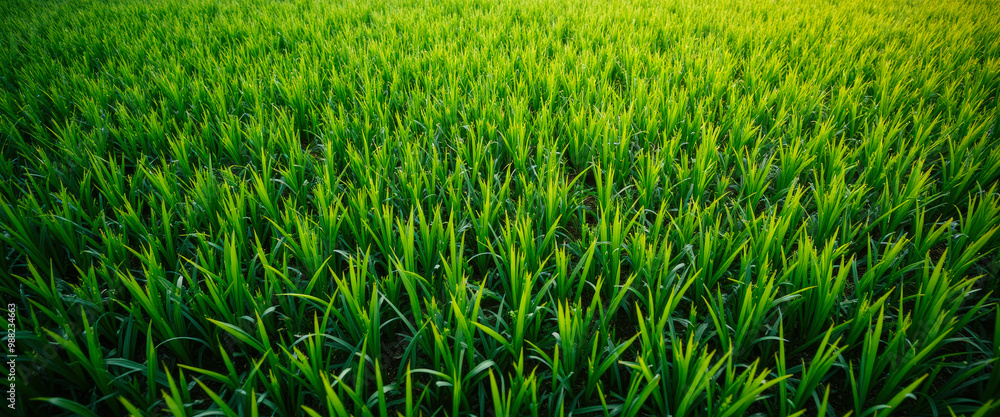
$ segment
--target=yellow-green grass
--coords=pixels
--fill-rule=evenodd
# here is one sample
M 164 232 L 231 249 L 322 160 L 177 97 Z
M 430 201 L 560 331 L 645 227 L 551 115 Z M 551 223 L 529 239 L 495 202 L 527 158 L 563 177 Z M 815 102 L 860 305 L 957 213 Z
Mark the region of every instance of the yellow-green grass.
M 791 416 L 994 415 L 1000 395 L 1000 312 L 997 308 L 1000 262 L 1000 36 L 997 1 L 609 1 L 122 0 L 92 1 L 7 0 L 0 24 L 0 300 L 13 308 L 16 402 L 15 414 L 360 416 L 435 415 Z

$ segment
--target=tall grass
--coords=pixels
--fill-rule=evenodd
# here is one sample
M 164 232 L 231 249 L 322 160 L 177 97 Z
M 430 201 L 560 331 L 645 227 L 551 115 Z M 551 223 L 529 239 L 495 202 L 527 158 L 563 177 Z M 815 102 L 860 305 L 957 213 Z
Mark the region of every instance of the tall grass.
M 995 291 L 1000 273 L 1000 34 L 994 25 L 997 2 L 815 1 L 479 1 L 175 0 L 11 1 L 0 25 L 0 298 L 16 305 L 17 411 L 21 415 L 217 415 L 406 416 L 429 415 L 783 416 L 992 415 L 1000 406 L 1000 312 Z

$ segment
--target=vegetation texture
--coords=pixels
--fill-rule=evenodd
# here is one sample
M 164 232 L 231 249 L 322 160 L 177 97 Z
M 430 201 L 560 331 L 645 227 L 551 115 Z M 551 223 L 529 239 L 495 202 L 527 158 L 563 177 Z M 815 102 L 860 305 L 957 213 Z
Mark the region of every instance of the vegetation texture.
M 16 412 L 25 415 L 523 416 L 784 416 L 996 415 L 1000 394 L 998 280 L 1000 265 L 1000 34 L 997 1 L 809 0 L 742 1 L 478 0 L 220 0 L 4 0 L 0 29 L 0 297 L 16 311 L 15 332 L 4 337 L 16 347 Z

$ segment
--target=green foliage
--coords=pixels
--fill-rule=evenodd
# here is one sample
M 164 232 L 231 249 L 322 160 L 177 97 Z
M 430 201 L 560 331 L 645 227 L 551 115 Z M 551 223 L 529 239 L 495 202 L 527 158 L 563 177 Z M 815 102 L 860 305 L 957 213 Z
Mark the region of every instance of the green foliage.
M 995 290 L 1000 284 L 1000 37 L 997 2 L 808 1 L 535 1 L 125 0 L 68 2 L 11 0 L 0 28 L 0 299 L 15 306 L 18 404 L 20 415 L 418 416 L 423 415 L 787 416 L 994 415 L 1000 404 L 1000 311 Z

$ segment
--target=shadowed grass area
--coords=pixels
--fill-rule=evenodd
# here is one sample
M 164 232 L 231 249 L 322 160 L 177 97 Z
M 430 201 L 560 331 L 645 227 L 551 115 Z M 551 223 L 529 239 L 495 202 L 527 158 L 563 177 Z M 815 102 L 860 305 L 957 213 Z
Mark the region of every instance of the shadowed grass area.
M 181 0 L 39 1 L 5 1 L 10 13 L 0 24 L 0 302 L 14 310 L 15 404 L 18 415 L 513 416 L 786 416 L 994 415 L 1000 406 L 1000 311 L 997 307 L 1000 269 L 1000 37 L 997 1 L 605 1 L 481 1 Z

